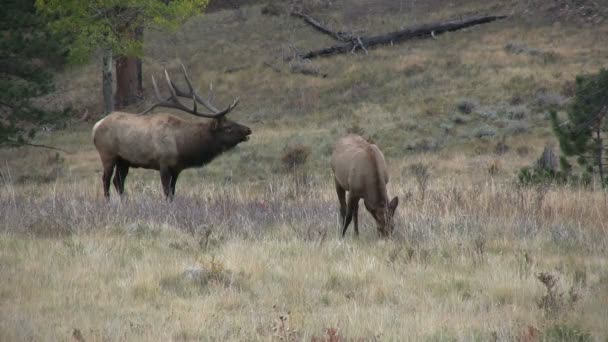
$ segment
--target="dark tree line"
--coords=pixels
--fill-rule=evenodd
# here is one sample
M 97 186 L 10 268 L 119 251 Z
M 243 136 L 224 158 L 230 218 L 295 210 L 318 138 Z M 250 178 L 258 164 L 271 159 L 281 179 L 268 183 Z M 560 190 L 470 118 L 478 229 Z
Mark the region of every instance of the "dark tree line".
M 41 16 L 37 15 L 34 0 L 5 0 L 0 13 L 0 146 L 20 144 L 33 135 L 37 126 L 54 122 L 65 116 L 65 112 L 59 113 L 46 111 L 36 107 L 32 103 L 32 98 L 44 95 L 53 90 L 53 71 L 61 67 L 66 62 L 66 52 L 55 35 L 48 30 L 46 21 Z

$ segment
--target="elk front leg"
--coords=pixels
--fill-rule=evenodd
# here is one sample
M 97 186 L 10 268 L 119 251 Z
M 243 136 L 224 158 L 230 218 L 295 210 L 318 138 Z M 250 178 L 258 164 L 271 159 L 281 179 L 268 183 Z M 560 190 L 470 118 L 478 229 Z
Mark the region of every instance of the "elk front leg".
M 171 195 L 173 196 L 175 195 L 176 183 L 177 180 L 179 175 L 179 172 L 175 171 L 177 172 L 172 172 L 170 187 L 171 191 Z
M 358 201 L 354 203 L 353 211 L 354 221 L 354 226 L 355 234 L 358 238 L 359 234 L 358 225 L 358 215 L 359 201 Z
M 115 165 L 116 161 L 114 160 L 102 160 L 103 168 L 103 169 L 102 181 L 103 185 L 104 196 L 108 201 L 110 197 L 109 189 L 110 191 L 111 180 Z
M 358 204 L 359 198 L 354 196 L 352 196 L 349 192 L 349 196 L 347 204 L 346 216 L 344 222 L 343 232 L 342 233 L 343 237 L 344 237 L 348 227 L 352 220 L 353 216 L 354 213 L 356 209 L 355 208 Z
M 129 171 L 129 163 L 123 160 L 119 160 L 116 165 L 116 168 L 113 181 L 116 191 L 122 196 L 124 193 L 124 187 L 125 181 Z
M 163 190 L 167 200 L 172 201 L 173 199 L 173 193 L 171 190 L 172 179 L 173 177 L 172 172 L 167 168 L 161 168 L 160 173 Z

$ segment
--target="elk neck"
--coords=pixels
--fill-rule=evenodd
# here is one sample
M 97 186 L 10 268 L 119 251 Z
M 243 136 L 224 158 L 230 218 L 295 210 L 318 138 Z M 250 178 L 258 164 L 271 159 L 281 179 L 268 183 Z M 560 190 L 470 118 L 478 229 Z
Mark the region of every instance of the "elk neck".
M 206 122 L 199 122 L 189 125 L 186 129 L 187 131 L 178 138 L 179 163 L 183 168 L 192 167 L 200 167 L 210 162 L 216 157 L 225 151 L 225 149 L 214 135 L 214 133 L 211 129 L 210 123 Z
M 386 188 L 386 181 L 384 178 L 384 163 L 380 160 L 376 151 L 369 144 L 366 148 L 366 153 L 371 166 L 368 179 L 369 183 L 365 200 L 368 206 L 375 208 L 382 208 L 387 207 L 389 201 Z

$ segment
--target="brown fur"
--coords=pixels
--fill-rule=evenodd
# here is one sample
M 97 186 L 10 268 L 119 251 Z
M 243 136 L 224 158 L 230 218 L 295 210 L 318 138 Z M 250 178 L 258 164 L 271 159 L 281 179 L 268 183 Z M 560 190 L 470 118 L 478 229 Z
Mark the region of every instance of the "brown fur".
M 358 235 L 358 203 L 360 199 L 364 199 L 364 205 L 377 222 L 377 229 L 385 237 L 393 232 L 393 216 L 398 203 L 398 198 L 394 197 L 389 203 L 386 189 L 386 185 L 389 180 L 386 163 L 382 152 L 377 146 L 368 142 L 360 136 L 351 133 L 337 141 L 331 159 L 331 165 L 334 177 L 337 194 L 340 202 L 340 214 L 343 226 L 343 237 L 354 215 L 355 234 Z M 348 201 L 344 198 L 348 190 Z
M 190 121 L 166 113 L 144 116 L 122 112 L 113 112 L 96 123 L 93 129 L 93 141 L 102 161 L 104 196 L 109 199 L 110 180 L 115 167 L 113 183 L 118 193 L 122 195 L 124 191 L 124 183 L 130 167 L 159 170 L 164 193 L 170 199 L 174 196 L 176 181 L 181 171 L 187 168 L 203 166 L 221 153 L 234 147 L 241 142 L 246 141 L 251 133 L 251 129 L 222 117 L 204 121 L 197 119 Z

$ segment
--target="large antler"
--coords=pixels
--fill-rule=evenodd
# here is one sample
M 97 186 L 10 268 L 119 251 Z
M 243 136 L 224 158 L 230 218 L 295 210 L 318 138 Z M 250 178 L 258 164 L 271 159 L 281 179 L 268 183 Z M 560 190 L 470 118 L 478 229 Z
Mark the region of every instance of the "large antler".
M 209 102 L 195 92 L 188 74 L 184 65 L 182 64 L 182 68 L 186 82 L 190 92 L 185 92 L 177 88 L 173 82 L 172 82 L 166 69 L 164 69 L 165 78 L 171 95 L 168 99 L 163 100 L 154 77 L 152 75 L 152 81 L 156 97 L 158 102 L 139 114 L 140 115 L 146 114 L 155 108 L 158 107 L 174 108 L 197 116 L 209 118 L 218 118 L 226 115 L 236 107 L 239 101 L 236 97 L 232 104 L 222 111 L 219 110 Z M 193 107 L 192 109 L 184 105 L 177 97 L 190 97 L 193 101 Z M 204 113 L 197 111 L 197 102 L 200 103 L 209 110 L 213 113 Z

